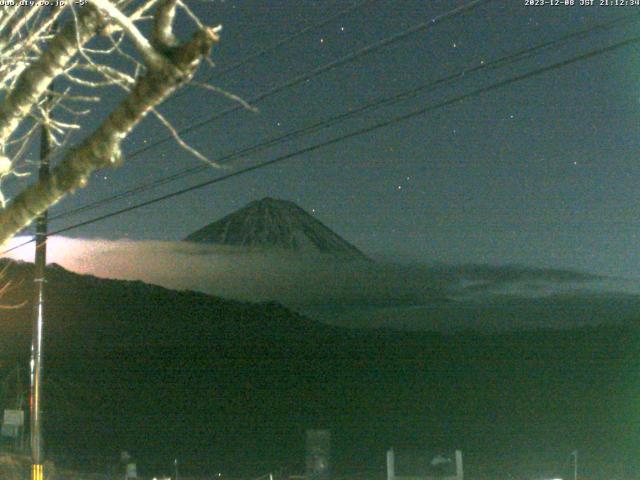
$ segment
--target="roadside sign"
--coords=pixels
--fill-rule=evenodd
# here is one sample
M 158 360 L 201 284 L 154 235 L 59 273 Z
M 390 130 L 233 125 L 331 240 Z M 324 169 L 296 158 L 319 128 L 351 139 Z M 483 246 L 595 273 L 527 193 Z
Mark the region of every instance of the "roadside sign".
M 5 409 L 4 414 L 3 425 L 8 425 L 12 426 L 19 427 L 24 425 L 24 410 L 19 410 Z

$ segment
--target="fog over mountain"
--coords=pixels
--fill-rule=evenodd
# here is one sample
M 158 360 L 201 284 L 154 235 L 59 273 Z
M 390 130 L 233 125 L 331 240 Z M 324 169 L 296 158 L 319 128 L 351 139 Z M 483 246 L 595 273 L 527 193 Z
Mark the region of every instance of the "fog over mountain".
M 589 324 L 626 322 L 634 318 L 640 309 L 640 287 L 633 281 L 570 271 L 509 266 L 468 265 L 458 266 L 436 265 L 407 265 L 367 261 L 345 261 L 332 255 L 318 253 L 301 256 L 291 251 L 178 242 L 89 240 L 55 237 L 50 239 L 49 260 L 75 272 L 92 274 L 104 278 L 139 280 L 173 289 L 188 289 L 242 301 L 278 301 L 296 310 L 323 321 L 345 326 L 389 326 L 406 329 L 456 330 L 474 328 L 494 330 L 544 327 L 567 327 Z M 32 261 L 33 250 L 30 244 L 11 253 L 12 258 Z M 16 238 L 16 245 L 26 238 Z
M 384 327 L 415 330 L 455 331 L 472 329 L 490 331 L 552 327 L 561 328 L 608 323 L 622 324 L 633 321 L 640 310 L 640 283 L 628 280 L 567 270 L 510 265 L 446 265 L 371 258 L 293 202 L 268 197 L 255 201 L 177 241 L 92 240 L 50 237 L 48 259 L 72 271 L 113 279 L 138 280 L 176 290 L 192 290 L 234 300 L 253 302 L 275 301 L 317 320 L 345 327 Z M 10 253 L 11 258 L 33 261 L 33 247 L 30 243 Z M 14 245 L 24 243 L 26 238 L 15 238 Z

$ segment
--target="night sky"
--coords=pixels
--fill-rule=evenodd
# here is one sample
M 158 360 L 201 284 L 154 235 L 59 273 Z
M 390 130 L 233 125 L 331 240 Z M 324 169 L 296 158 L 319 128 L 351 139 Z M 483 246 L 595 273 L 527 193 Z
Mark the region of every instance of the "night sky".
M 632 278 L 640 278 L 640 258 L 637 239 L 640 165 L 636 158 L 640 141 L 640 44 L 636 44 L 510 85 L 243 176 L 69 232 L 83 238 L 177 240 L 255 199 L 271 196 L 294 201 L 368 254 L 410 262 L 469 262 L 569 268 Z M 258 162 L 264 161 L 375 123 L 638 35 L 640 6 L 526 6 L 524 0 L 496 0 L 426 29 L 256 103 L 259 114 L 240 109 L 185 135 L 185 139 L 214 160 L 236 150 L 356 108 L 368 102 L 419 86 L 534 45 L 622 17 L 638 17 L 638 21 L 589 35 L 520 62 L 468 76 L 445 86 L 230 163 L 225 171 L 211 169 L 102 208 L 51 222 L 52 231 Z M 464 4 L 459 1 L 373 0 L 221 76 L 216 74 L 280 40 L 357 4 L 349 1 L 218 0 L 192 3 L 205 24 L 224 24 L 221 44 L 213 50 L 214 69 L 203 68 L 198 78 L 249 100 L 275 86 Z M 202 163 L 171 142 L 132 157 L 119 170 L 104 170 L 93 176 L 89 187 L 62 202 L 51 211 L 54 215 Z M 233 102 L 204 89 L 186 87 L 160 109 L 181 129 L 235 106 Z M 125 144 L 125 157 L 168 134 L 154 118 L 147 118 Z M 181 30 L 185 35 L 192 27 L 181 17 Z M 114 91 L 104 108 L 121 95 Z

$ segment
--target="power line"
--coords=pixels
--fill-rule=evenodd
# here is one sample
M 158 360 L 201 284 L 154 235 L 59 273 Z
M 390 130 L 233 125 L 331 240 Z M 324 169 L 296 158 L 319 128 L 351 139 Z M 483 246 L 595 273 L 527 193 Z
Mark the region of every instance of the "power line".
M 464 79 L 483 70 L 497 69 L 522 60 L 549 49 L 586 36 L 595 32 L 601 32 L 628 23 L 637 22 L 640 18 L 640 13 L 627 18 L 627 16 L 565 35 L 557 39 L 545 42 L 501 57 L 492 61 L 480 64 L 414 88 L 406 90 L 390 96 L 381 98 L 344 113 L 330 117 L 299 129 L 291 131 L 281 136 L 277 136 L 230 153 L 217 158 L 215 162 L 220 164 L 227 161 L 260 151 L 299 136 L 317 131 L 366 112 L 373 109 L 394 104 L 412 97 L 425 90 L 437 88 L 454 81 Z M 209 169 L 207 165 L 187 168 L 165 177 L 148 182 L 128 190 L 86 204 L 49 218 L 55 220 L 98 208 L 118 200 L 129 197 L 154 188 Z
M 311 31 L 321 28 L 334 21 L 353 12 L 354 11 L 374 2 L 378 0 L 363 0 L 363 1 L 342 10 L 320 22 L 306 27 L 296 32 L 277 41 L 269 47 L 263 48 L 239 61 L 224 68 L 219 71 L 215 71 L 208 77 L 207 81 L 213 78 L 225 75 L 267 54 L 272 52 Z
M 213 72 L 203 81 L 208 82 L 215 78 L 219 78 L 249 63 L 275 51 L 281 47 L 306 34 L 309 32 L 323 27 L 342 17 L 347 15 L 369 4 L 373 3 L 378 0 L 363 0 L 363 1 L 344 9 L 320 22 L 308 26 L 288 36 L 284 37 L 268 47 L 263 48 L 252 54 L 218 71 Z M 184 96 L 190 92 L 182 91 L 170 97 L 167 101 L 171 101 Z
M 401 40 L 412 34 L 428 28 L 445 20 L 462 14 L 492 0 L 475 0 L 464 5 L 455 8 L 433 18 L 429 21 L 421 23 L 362 48 L 337 60 L 321 66 L 306 74 L 301 75 L 247 101 L 251 104 L 254 104 L 285 89 L 296 85 L 313 77 L 361 57 L 378 49 Z M 228 114 L 244 108 L 240 105 L 236 105 L 213 116 L 184 128 L 177 133 L 183 135 L 198 129 Z M 131 159 L 174 138 L 173 136 L 168 136 L 126 155 Z M 72 213 L 63 213 L 50 218 L 53 219 L 67 216 Z M 84 206 L 74 212 L 87 209 Z M 124 197 L 129 196 L 128 192 L 124 193 Z
M 640 43 L 640 37 L 634 37 L 609 46 L 602 48 L 513 77 L 453 98 L 448 100 L 424 107 L 419 109 L 331 139 L 316 144 L 237 171 L 224 176 L 209 180 L 124 208 L 54 231 L 49 236 L 57 235 L 88 225 L 95 223 L 153 204 L 220 182 L 273 165 L 298 156 L 359 136 L 408 120 L 412 119 L 438 109 L 455 104 L 479 95 L 497 90 L 504 87 L 554 70 L 635 44 Z M 1 254 L 1 256 L 34 241 L 30 240 L 6 250 Z
M 210 78 L 223 76 L 263 56 L 276 50 L 282 46 L 309 32 L 323 27 L 336 20 L 372 3 L 378 0 L 365 0 L 352 6 L 344 9 L 322 21 L 304 28 L 295 33 L 276 42 L 269 47 L 264 48 L 245 58 L 219 71 L 213 73 Z
M 401 41 L 411 35 L 427 29 L 449 19 L 454 18 L 470 11 L 485 3 L 491 2 L 496 0 L 474 0 L 437 16 L 426 22 L 422 22 L 402 31 L 361 48 L 336 60 L 320 66 L 307 73 L 303 73 L 260 94 L 247 100 L 247 104 L 255 104 L 282 91 L 300 84 L 319 75 L 351 62 L 369 54 L 379 49 Z M 177 131 L 179 135 L 187 134 L 229 114 L 245 108 L 241 105 L 235 105 L 208 118 Z M 129 154 L 127 158 L 133 158 L 149 150 L 174 139 L 174 136 L 170 135 L 149 144 Z

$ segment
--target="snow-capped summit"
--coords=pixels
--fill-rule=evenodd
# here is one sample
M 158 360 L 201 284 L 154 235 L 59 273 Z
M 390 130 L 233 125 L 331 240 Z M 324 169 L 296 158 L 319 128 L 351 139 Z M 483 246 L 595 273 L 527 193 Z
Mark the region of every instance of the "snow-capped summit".
M 356 259 L 368 258 L 354 246 L 349 243 L 293 202 L 267 197 L 260 200 L 254 201 L 237 211 L 228 215 L 220 220 L 208 225 L 186 237 L 186 241 L 215 244 L 268 248 L 276 248 L 305 253 L 317 252 L 335 254 Z

